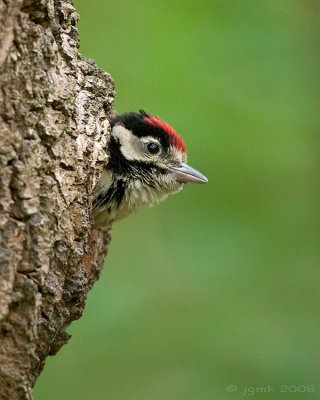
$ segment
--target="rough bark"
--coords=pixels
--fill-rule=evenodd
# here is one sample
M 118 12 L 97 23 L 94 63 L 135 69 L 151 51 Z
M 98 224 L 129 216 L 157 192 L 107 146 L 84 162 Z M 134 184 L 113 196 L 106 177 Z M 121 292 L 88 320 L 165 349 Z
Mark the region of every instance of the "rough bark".
M 109 230 L 92 230 L 91 203 L 91 193 L 103 165 L 107 160 L 105 148 L 108 135 L 108 120 L 114 96 L 112 79 L 108 74 L 97 68 L 95 64 L 78 53 L 78 35 L 75 26 L 78 16 L 69 0 L 0 0 L 0 210 L 0 391 L 0 399 L 32 399 L 32 387 L 44 364 L 46 356 L 56 353 L 69 337 L 65 330 L 69 323 L 81 316 L 87 293 L 98 276 L 102 265 L 109 234 Z

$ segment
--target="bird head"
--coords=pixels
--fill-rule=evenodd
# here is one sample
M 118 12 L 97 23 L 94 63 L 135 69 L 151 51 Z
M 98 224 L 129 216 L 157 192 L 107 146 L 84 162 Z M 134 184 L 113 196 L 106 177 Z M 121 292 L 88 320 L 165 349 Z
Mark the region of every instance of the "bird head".
M 152 115 L 140 109 L 140 113 L 130 112 L 118 116 L 111 121 L 112 128 L 110 145 L 109 149 L 111 154 L 109 167 L 119 174 L 125 174 L 133 180 L 136 179 L 143 185 L 148 185 L 158 191 L 167 194 L 175 192 L 181 189 L 184 183 L 207 183 L 206 177 L 196 170 L 187 164 L 187 152 L 186 147 L 180 135 L 169 125 L 158 117 Z
M 93 209 L 96 225 L 105 225 L 124 217 L 137 210 L 140 206 L 149 205 L 162 200 L 169 194 L 181 190 L 184 183 L 207 183 L 205 176 L 187 164 L 186 146 L 178 133 L 170 126 L 159 118 L 143 111 L 139 113 L 131 112 L 116 116 L 111 122 L 111 133 L 109 145 L 109 161 L 105 169 L 103 169 L 101 177 L 94 190 Z

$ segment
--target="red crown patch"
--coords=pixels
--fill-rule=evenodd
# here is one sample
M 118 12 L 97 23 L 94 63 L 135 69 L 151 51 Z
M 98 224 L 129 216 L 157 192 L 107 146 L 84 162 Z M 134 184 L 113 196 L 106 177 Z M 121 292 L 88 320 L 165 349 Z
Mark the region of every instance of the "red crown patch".
M 168 135 L 169 139 L 171 145 L 177 148 L 183 152 L 186 152 L 186 147 L 183 140 L 179 134 L 168 124 L 162 120 L 160 118 L 146 113 L 146 117 L 144 118 L 147 123 L 155 127 L 157 127 L 161 129 Z

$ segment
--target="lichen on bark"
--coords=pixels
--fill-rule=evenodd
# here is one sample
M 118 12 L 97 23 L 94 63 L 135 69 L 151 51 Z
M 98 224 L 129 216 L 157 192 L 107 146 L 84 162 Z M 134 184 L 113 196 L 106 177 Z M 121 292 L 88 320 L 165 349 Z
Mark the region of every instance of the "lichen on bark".
M 0 396 L 3 400 L 32 399 L 32 387 L 43 367 L 47 355 L 56 353 L 69 337 L 65 330 L 69 323 L 81 316 L 88 291 L 98 277 L 104 259 L 106 244 L 110 238 L 109 229 L 92 229 L 91 202 L 92 191 L 103 165 L 107 162 L 108 118 L 111 114 L 114 94 L 111 76 L 97 67 L 94 62 L 81 56 L 78 51 L 78 34 L 75 27 L 78 17 L 71 2 L 66 0 L 4 0 L 0 5 L 0 232 Z

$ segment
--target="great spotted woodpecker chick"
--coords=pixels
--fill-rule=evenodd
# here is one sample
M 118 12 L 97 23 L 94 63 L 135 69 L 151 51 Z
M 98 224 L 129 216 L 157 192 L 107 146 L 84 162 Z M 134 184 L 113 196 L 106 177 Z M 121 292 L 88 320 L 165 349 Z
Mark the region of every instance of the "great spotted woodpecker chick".
M 109 152 L 110 156 L 108 164 L 102 173 L 101 177 L 94 190 L 93 211 L 96 225 L 107 225 L 118 219 L 122 218 L 133 212 L 143 205 L 151 206 L 154 202 L 158 202 L 166 198 L 168 194 L 176 192 L 182 189 L 184 183 L 207 183 L 206 177 L 196 170 L 186 164 L 187 158 L 186 147 L 182 139 L 174 129 L 158 117 L 140 110 L 140 113 L 130 112 L 115 117 L 111 122 L 111 136 L 109 144 Z

